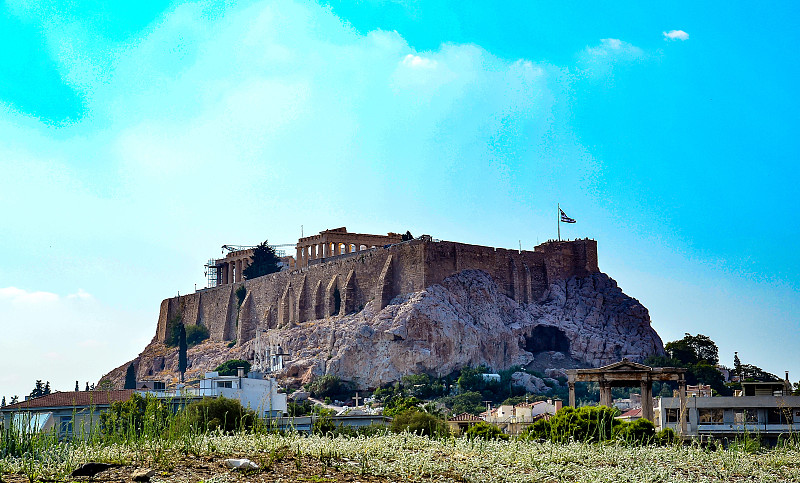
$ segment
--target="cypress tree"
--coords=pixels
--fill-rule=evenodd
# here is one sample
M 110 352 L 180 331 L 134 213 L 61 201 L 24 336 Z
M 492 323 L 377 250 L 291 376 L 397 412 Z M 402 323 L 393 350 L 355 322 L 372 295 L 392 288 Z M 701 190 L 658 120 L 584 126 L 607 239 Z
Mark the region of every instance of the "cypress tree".
M 181 322 L 179 330 L 179 360 L 178 364 L 181 375 L 181 382 L 184 382 L 184 375 L 187 368 L 187 350 L 186 333 L 184 325 Z
M 75 390 L 74 388 L 75 392 L 78 392 L 79 390 L 79 383 L 76 379 Z
M 133 363 L 130 363 L 127 369 L 125 378 L 124 389 L 136 389 L 136 378 L 135 369 Z

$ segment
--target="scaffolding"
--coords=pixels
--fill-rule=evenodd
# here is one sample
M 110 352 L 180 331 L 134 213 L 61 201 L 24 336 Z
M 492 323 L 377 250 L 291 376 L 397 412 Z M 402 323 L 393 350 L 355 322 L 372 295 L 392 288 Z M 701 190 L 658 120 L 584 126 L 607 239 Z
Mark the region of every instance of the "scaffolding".
M 218 267 L 217 260 L 212 258 L 204 265 L 205 269 L 205 274 L 207 278 L 207 288 L 212 288 L 217 286 L 218 280 Z

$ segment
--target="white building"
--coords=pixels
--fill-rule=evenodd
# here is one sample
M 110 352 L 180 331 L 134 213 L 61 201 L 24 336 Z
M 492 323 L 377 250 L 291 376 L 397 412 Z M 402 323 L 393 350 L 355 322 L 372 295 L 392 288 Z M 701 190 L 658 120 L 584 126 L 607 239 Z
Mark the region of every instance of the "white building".
M 235 376 L 221 376 L 216 372 L 207 372 L 199 387 L 180 387 L 174 390 L 147 390 L 139 392 L 148 393 L 161 398 L 184 399 L 190 399 L 206 397 L 222 397 L 239 400 L 243 407 L 251 409 L 263 417 L 280 417 L 287 414 L 287 394 L 279 392 L 279 386 L 274 377 L 265 377 L 261 372 L 251 371 L 245 376 L 243 368 L 239 368 L 239 374 Z

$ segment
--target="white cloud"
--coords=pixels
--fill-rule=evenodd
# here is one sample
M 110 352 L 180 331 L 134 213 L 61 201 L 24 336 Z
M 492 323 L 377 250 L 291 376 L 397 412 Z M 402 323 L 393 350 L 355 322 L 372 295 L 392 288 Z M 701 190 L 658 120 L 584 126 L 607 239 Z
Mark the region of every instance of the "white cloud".
M 15 287 L 8 287 L 4 288 L 0 288 L 0 299 L 4 299 L 16 304 L 28 304 L 32 305 L 52 303 L 58 301 L 60 297 L 56 294 L 42 291 L 31 292 Z
M 663 32 L 663 36 L 666 38 L 664 39 L 672 41 L 679 40 L 684 41 L 689 39 L 689 34 L 682 30 L 672 30 L 668 32 Z
M 601 39 L 599 45 L 586 47 L 579 55 L 579 60 L 578 65 L 583 71 L 594 77 L 609 77 L 613 75 L 614 67 L 619 64 L 629 63 L 639 61 L 646 58 L 646 54 L 641 48 L 619 39 L 611 38 Z
M 402 60 L 403 65 L 414 68 L 435 68 L 438 63 L 434 60 L 418 56 L 419 55 L 409 54 L 404 57 L 403 62 Z

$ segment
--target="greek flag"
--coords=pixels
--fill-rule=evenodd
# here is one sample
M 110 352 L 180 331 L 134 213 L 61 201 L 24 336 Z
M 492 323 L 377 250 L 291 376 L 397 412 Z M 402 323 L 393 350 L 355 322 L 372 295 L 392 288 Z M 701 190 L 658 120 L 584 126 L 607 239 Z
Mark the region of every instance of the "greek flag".
M 564 211 L 559 208 L 561 222 L 570 223 L 576 223 L 576 220 L 569 217 L 564 213 Z

